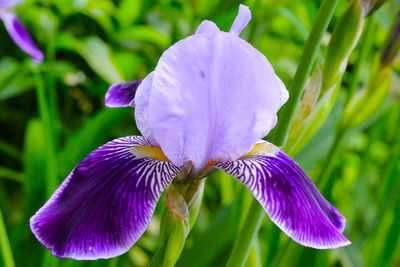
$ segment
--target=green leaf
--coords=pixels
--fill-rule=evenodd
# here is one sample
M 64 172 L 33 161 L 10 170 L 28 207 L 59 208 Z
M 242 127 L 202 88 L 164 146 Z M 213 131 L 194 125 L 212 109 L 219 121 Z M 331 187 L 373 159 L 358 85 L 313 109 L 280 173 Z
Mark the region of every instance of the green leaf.
M 25 175 L 24 174 L 14 170 L 4 167 L 0 166 L 0 178 L 3 178 L 20 183 L 24 183 L 26 179 Z
M 17 61 L 11 58 L 5 58 L 1 60 L 0 61 L 0 88 L 2 88 L 5 83 L 15 74 L 19 67 Z
M 293 13 L 290 9 L 286 8 L 282 8 L 278 10 L 279 14 L 287 19 L 292 22 L 292 24 L 302 36 L 303 40 L 306 40 L 308 36 L 309 33 L 307 29 Z
M 338 254 L 338 258 L 344 267 L 361 267 L 365 266 L 364 261 L 363 263 L 362 257 L 358 248 L 356 245 L 353 245 L 349 246 L 337 249 L 336 253 Z
M 383 105 L 387 96 L 389 92 L 390 86 L 390 76 L 391 68 L 385 67 L 387 68 L 380 69 L 373 75 L 369 85 L 367 89 L 361 90 L 357 92 L 354 96 L 349 102 L 344 111 L 343 118 L 341 124 L 342 128 L 353 128 L 359 126 L 373 117 L 377 114 Z
M 33 119 L 29 121 L 26 129 L 24 141 L 24 166 L 26 177 L 27 202 L 26 215 L 28 217 L 36 210 L 43 201 L 43 196 L 45 195 L 46 173 L 46 143 L 43 124 L 39 119 Z
M 57 48 L 65 49 L 74 52 L 78 52 L 86 61 L 93 70 L 95 72 L 104 80 L 111 84 L 116 83 L 120 83 L 125 80 L 123 74 L 118 65 L 114 57 L 114 53 L 104 41 L 98 37 L 94 36 L 89 37 L 83 40 L 83 41 L 67 33 L 64 33 L 57 36 L 56 42 Z
M 170 38 L 164 35 L 151 26 L 139 25 L 141 26 L 133 26 L 125 29 L 119 33 L 118 32 L 117 37 L 119 42 L 129 41 L 133 41 L 148 42 L 157 45 L 161 48 L 165 48 L 169 45 L 171 41 Z
M 142 9 L 143 4 L 141 0 L 122 0 L 118 9 L 117 10 L 117 16 L 116 16 L 119 22 L 124 26 L 128 26 L 132 24 L 138 17 Z
M 98 75 L 111 84 L 116 83 L 120 83 L 124 81 L 123 75 L 113 56 L 112 52 L 108 45 L 98 37 L 92 36 L 83 41 L 82 48 L 80 52 L 85 59 L 91 67 Z
M 34 80 L 30 73 L 29 66 L 31 64 L 30 59 L 28 59 L 22 63 L 17 63 L 13 60 L 7 59 L 1 61 L 0 66 L 0 101 L 5 100 L 23 93 L 34 88 Z

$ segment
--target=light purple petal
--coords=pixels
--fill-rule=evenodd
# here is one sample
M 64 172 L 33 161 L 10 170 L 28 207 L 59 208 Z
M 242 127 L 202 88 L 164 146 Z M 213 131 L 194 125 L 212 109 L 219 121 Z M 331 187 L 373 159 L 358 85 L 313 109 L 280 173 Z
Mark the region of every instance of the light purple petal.
M 305 246 L 320 249 L 328 249 L 340 247 L 351 244 L 349 240 L 342 235 L 345 225 L 345 219 L 321 194 L 297 163 L 281 151 L 274 146 L 276 150 L 268 155 L 249 156 L 232 162 L 217 164 L 216 167 L 226 172 L 236 178 L 248 188 L 256 199 L 260 202 L 270 219 L 290 237 L 295 241 Z
M 5 27 L 8 32 L 10 36 L 13 40 L 20 48 L 22 50 L 31 56 L 32 60 L 36 63 L 40 63 L 43 61 L 44 57 L 43 53 L 36 46 L 30 36 L 28 32 L 20 21 L 14 13 L 6 12 L 1 12 L 0 14 L 1 18 L 4 22 Z
M 12 8 L 16 6 L 21 0 L 0 0 L 0 9 L 7 8 Z
M 115 257 L 127 251 L 140 237 L 148 226 L 158 200 L 162 192 L 178 172 L 178 168 L 168 162 L 159 161 L 148 158 L 137 159 L 131 151 L 134 146 L 149 145 L 142 136 L 132 136 L 114 140 L 93 151 L 76 167 L 41 209 L 30 219 L 31 229 L 37 239 L 57 257 L 65 257 L 83 260 Z
M 153 77 L 154 72 L 151 72 L 143 81 L 138 88 L 134 101 L 135 105 L 135 116 L 136 124 L 138 128 L 144 137 L 154 146 L 159 146 L 157 142 L 154 138 L 150 126 L 148 122 L 148 111 L 150 92 L 152 87 Z
M 267 59 L 257 50 L 248 43 L 235 35 L 223 32 L 216 32 L 212 38 L 203 34 L 196 34 L 178 42 L 165 51 L 159 61 L 154 73 L 147 110 L 148 118 L 147 124 L 155 139 L 169 159 L 178 166 L 191 161 L 197 169 L 204 167 L 209 160 L 225 161 L 234 160 L 248 152 L 260 138 L 266 136 L 276 123 L 276 113 L 287 98 L 288 94 L 282 83 L 273 70 Z
M 105 96 L 105 106 L 113 108 L 114 107 L 119 107 L 134 106 L 134 100 L 137 88 L 141 84 L 142 80 L 136 80 L 138 81 L 133 81 L 119 84 L 115 84 L 110 87 L 107 92 Z
M 214 22 L 208 20 L 204 20 L 199 26 L 197 29 L 196 34 L 202 34 L 210 38 L 211 38 L 216 34 L 220 32 L 219 28 L 217 26 Z
M 251 12 L 249 8 L 249 7 L 246 6 L 241 4 L 239 7 L 239 11 L 231 27 L 230 32 L 238 36 L 247 25 L 251 19 Z

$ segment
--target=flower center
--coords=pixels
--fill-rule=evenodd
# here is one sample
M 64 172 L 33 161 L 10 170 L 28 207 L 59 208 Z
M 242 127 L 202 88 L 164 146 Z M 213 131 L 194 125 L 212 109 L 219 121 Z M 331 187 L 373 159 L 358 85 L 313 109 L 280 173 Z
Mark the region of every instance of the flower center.
M 130 149 L 130 150 L 138 159 L 148 157 L 156 160 L 170 162 L 170 161 L 165 155 L 160 147 L 150 146 L 136 146 L 131 148 Z
M 265 142 L 260 142 L 255 145 L 251 151 L 244 155 L 245 156 L 263 155 L 264 156 L 274 156 L 279 152 L 280 148 L 271 143 Z

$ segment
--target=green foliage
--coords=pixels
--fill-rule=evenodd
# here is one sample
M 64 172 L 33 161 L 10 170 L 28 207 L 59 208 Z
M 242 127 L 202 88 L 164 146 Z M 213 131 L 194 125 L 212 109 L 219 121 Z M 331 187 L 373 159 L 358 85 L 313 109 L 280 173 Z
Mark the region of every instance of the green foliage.
M 105 92 L 110 84 L 144 78 L 155 66 L 162 52 L 172 44 L 192 33 L 203 19 L 214 20 L 223 31 L 229 29 L 240 1 L 185 0 L 161 0 L 153 1 L 131 0 L 55 0 L 49 1 L 25 0 L 15 10 L 45 55 L 46 61 L 39 67 L 35 67 L 27 56 L 15 46 L 0 22 L 0 266 L 71 266 L 91 267 L 100 266 L 147 266 L 152 259 L 155 266 L 167 266 L 164 261 L 180 266 L 225 266 L 242 227 L 250 227 L 245 215 L 251 208 L 252 196 L 243 186 L 224 173 L 218 172 L 206 179 L 203 197 L 190 210 L 189 224 L 166 209 L 162 198 L 159 202 L 154 217 L 146 233 L 128 253 L 112 260 L 82 261 L 55 258 L 33 237 L 29 228 L 29 218 L 46 200 L 49 194 L 90 151 L 112 139 L 123 136 L 140 134 L 134 123 L 133 108 L 105 109 L 103 105 Z M 347 218 L 346 236 L 353 242 L 352 246 L 336 250 L 320 251 L 301 247 L 285 236 L 268 219 L 262 220 L 260 233 L 248 233 L 253 243 L 246 266 L 394 266 L 400 265 L 400 141 L 398 127 L 400 123 L 400 65 L 390 53 L 390 64 L 381 69 L 377 61 L 398 12 L 398 0 L 390 0 L 371 16 L 366 17 L 360 6 L 373 9 L 385 1 L 339 1 L 327 28 L 321 36 L 312 35 L 315 40 L 322 40 L 320 48 L 314 42 L 306 56 L 308 64 L 298 79 L 294 77 L 312 28 L 322 1 L 309 0 L 299 1 L 248 0 L 243 2 L 251 7 L 253 19 L 242 36 L 264 54 L 288 88 L 303 87 L 313 70 L 315 74 L 306 87 L 303 114 L 297 115 L 284 150 L 295 157 L 313 180 L 319 181 L 325 170 L 324 194 Z M 367 35 L 367 27 L 363 28 L 364 20 L 372 25 L 367 36 L 358 44 L 359 34 Z M 342 139 L 332 152 L 331 144 L 339 132 Z M 322 66 L 320 75 L 316 66 Z M 261 225 L 256 219 L 253 225 Z M 289 119 L 281 116 L 280 121 Z

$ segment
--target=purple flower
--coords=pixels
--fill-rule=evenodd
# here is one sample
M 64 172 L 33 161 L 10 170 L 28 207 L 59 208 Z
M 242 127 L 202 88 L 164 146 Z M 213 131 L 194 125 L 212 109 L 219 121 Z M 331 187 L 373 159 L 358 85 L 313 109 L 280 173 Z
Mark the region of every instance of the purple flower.
M 3 21 L 6 29 L 9 34 L 17 46 L 22 50 L 31 56 L 32 60 L 36 63 L 41 63 L 44 58 L 43 54 L 37 47 L 30 36 L 28 32 L 20 21 L 17 17 L 15 13 L 10 10 L 14 7 L 21 1 L 17 0 L 0 0 L 0 17 Z
M 72 172 L 47 202 L 31 219 L 31 229 L 40 242 L 56 256 L 78 259 L 93 259 L 114 257 L 123 253 L 133 246 L 147 228 L 160 195 L 179 172 L 188 173 L 187 179 L 198 179 L 213 170 L 219 169 L 233 176 L 249 189 L 265 210 L 273 222 L 295 241 L 305 246 L 322 249 L 342 247 L 351 243 L 342 235 L 345 225 L 345 218 L 331 205 L 327 202 L 301 168 L 275 145 L 261 140 L 277 123 L 276 113 L 288 98 L 288 93 L 265 57 L 247 42 L 237 37 L 251 19 L 249 8 L 242 5 L 229 33 L 223 32 L 211 21 L 203 21 L 195 34 L 176 43 L 163 53 L 154 71 L 141 81 L 112 85 L 106 95 L 105 105 L 112 107 L 134 106 L 137 125 L 143 136 L 133 136 L 116 139 L 91 152 Z

